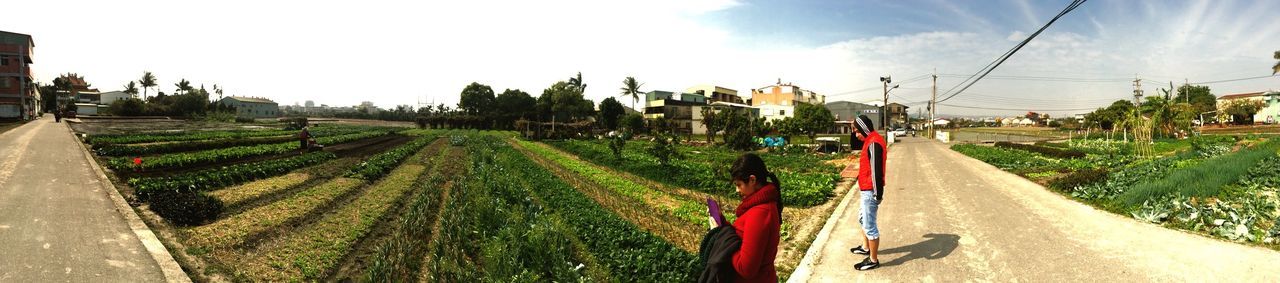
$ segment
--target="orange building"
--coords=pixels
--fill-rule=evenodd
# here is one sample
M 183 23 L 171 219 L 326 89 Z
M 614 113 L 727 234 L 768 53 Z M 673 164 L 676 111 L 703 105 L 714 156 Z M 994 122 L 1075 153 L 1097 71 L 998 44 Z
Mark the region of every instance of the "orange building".
M 754 89 L 749 104 L 760 109 L 760 115 L 768 120 L 776 120 L 794 116 L 794 108 L 797 103 L 804 103 L 814 105 L 825 105 L 825 96 L 817 94 L 815 92 L 803 89 L 790 83 L 783 83 L 779 80 L 777 84 Z
M 40 100 L 30 66 L 33 62 L 32 57 L 34 44 L 30 35 L 0 31 L 0 118 L 11 118 L 30 119 L 39 112 Z

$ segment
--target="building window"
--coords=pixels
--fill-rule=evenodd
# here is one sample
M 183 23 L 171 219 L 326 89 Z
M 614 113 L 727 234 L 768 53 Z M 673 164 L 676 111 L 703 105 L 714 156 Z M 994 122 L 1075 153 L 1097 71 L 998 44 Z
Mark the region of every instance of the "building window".
M 10 79 L 6 77 L 4 78 L 0 78 L 0 88 L 6 88 L 6 89 L 11 87 L 10 84 Z
M 779 110 L 780 115 L 779 113 L 779 115 L 783 116 L 787 115 L 785 113 L 785 110 Z
M 0 57 L 0 66 L 5 66 L 9 65 L 7 57 Z

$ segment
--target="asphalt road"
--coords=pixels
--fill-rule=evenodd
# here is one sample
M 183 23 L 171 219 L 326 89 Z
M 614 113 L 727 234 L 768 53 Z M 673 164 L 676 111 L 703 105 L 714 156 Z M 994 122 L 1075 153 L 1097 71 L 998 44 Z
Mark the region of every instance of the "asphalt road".
M 64 123 L 55 123 L 52 115 L 0 134 L 0 282 L 147 282 L 166 281 L 163 272 L 111 199 L 110 192 L 86 159 L 83 151 Z
M 1037 282 L 1157 282 L 1180 281 L 1280 282 L 1280 252 L 1223 241 L 1144 223 L 1096 209 L 1056 194 L 1034 183 L 948 149 L 948 145 L 919 138 L 908 138 L 890 148 L 886 194 L 878 214 L 881 233 L 881 268 L 869 271 L 855 271 L 852 266 L 866 256 L 850 254 L 849 249 L 862 243 L 858 219 L 859 202 L 855 199 L 834 212 L 829 237 L 814 243 L 813 266 L 801 266 L 791 281 L 831 282 L 894 281 L 956 282 L 960 281 Z

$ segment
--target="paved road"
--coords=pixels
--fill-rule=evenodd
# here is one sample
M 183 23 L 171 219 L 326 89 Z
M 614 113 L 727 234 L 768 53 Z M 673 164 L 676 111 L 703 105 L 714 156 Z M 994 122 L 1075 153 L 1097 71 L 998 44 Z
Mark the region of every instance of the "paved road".
M 53 116 L 46 117 L 0 134 L 0 244 L 0 282 L 152 282 L 165 280 L 164 274 L 112 200 L 111 195 L 85 157 L 83 151 L 63 123 L 54 123 Z
M 810 269 L 798 271 L 793 279 L 808 279 L 813 282 L 901 281 L 951 282 L 964 281 L 1097 282 L 1204 281 L 1253 282 L 1280 282 L 1280 252 L 1226 242 L 1139 222 L 1084 205 L 1051 192 L 1036 184 L 950 150 L 943 144 L 918 138 L 904 140 L 890 148 L 886 198 L 880 207 L 879 219 L 882 236 L 881 268 L 869 271 L 854 271 L 852 265 L 865 257 L 849 253 L 848 249 L 862 243 L 857 222 L 859 204 L 855 199 L 833 213 L 833 226 L 826 241 L 813 243 L 817 252 Z

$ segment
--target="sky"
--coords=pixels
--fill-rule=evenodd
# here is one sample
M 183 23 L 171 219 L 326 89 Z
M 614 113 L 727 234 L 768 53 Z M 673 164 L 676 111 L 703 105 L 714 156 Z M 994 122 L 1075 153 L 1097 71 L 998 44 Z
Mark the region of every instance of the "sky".
M 901 87 L 891 92 L 890 100 L 922 109 L 931 92 L 929 74 L 936 72 L 940 97 L 1028 36 L 1069 4 L 1070 0 L 910 1 L 807 1 L 661 0 L 637 1 L 81 1 L 40 0 L 7 2 L 0 21 L 0 30 L 33 35 L 36 46 L 33 68 L 39 81 L 48 83 L 60 73 L 77 72 L 102 91 L 116 90 L 150 70 L 159 78 L 161 91 L 172 93 L 179 78 L 208 87 L 218 83 L 229 95 L 266 97 L 288 106 L 308 100 L 333 106 L 349 106 L 368 100 L 381 107 L 426 103 L 456 105 L 460 91 L 471 81 L 489 85 L 498 93 L 516 88 L 537 96 L 551 85 L 581 72 L 587 85 L 586 96 L 596 102 L 619 95 L 624 77 L 635 76 L 645 90 L 681 91 L 693 85 L 712 84 L 738 90 L 741 95 L 782 80 L 827 96 L 827 101 L 880 101 L 880 76 L 889 76 Z M 1280 23 L 1274 20 L 1280 1 L 1158 1 L 1092 0 L 1062 18 L 983 80 L 939 106 L 940 115 L 1011 115 L 1034 111 L 1066 116 L 1133 97 L 1133 78 L 1140 78 L 1146 95 L 1182 82 L 1206 82 L 1271 75 L 1272 53 L 1280 49 Z M 1280 76 L 1207 84 L 1216 95 L 1280 89 Z

